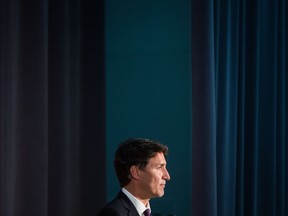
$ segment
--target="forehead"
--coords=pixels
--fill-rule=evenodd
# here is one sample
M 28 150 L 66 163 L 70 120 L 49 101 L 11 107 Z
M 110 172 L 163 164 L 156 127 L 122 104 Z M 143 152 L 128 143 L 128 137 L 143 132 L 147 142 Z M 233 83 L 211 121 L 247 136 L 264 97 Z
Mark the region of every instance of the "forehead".
M 157 165 L 161 164 L 166 165 L 166 160 L 164 154 L 162 152 L 158 152 L 160 153 L 157 153 L 154 157 L 150 158 L 149 163 L 148 161 L 148 165 Z

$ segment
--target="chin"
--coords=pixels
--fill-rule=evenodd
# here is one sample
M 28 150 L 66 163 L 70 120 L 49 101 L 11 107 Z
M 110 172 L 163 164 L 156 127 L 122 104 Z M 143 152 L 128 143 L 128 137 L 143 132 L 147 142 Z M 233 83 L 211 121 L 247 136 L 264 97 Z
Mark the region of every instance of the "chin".
M 160 197 L 164 196 L 164 192 L 160 192 L 162 193 L 158 193 L 158 197 Z

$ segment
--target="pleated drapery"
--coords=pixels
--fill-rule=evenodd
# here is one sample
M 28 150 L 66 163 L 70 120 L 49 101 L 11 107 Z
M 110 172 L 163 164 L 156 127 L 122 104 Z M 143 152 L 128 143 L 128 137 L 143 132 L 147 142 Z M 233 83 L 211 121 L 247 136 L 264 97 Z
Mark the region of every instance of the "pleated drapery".
M 192 107 L 193 111 L 192 132 L 192 215 L 221 216 L 243 215 L 248 216 L 282 216 L 287 215 L 287 168 L 288 162 L 287 153 L 287 108 L 287 5 L 285 1 L 267 1 L 263 0 L 255 1 L 192 1 Z
M 41 215 L 96 215 L 97 210 L 106 202 L 105 179 L 105 168 L 101 165 L 105 159 L 105 105 L 104 54 L 104 6 L 103 1 L 52 1 L 15 0 L 11 1 L 1 1 L 0 8 L 1 12 L 0 17 L 1 30 L 0 37 L 1 54 L 0 61 L 1 104 L 0 155 L 0 216 Z

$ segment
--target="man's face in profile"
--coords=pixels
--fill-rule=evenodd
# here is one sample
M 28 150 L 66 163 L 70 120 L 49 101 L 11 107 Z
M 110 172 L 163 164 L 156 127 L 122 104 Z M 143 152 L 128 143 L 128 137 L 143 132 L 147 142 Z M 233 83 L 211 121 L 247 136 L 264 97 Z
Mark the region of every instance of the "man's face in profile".
M 155 157 L 151 158 L 150 159 L 148 163 L 144 169 L 139 169 L 139 188 L 142 192 L 142 196 L 141 198 L 145 199 L 149 199 L 155 197 L 162 197 L 164 194 L 164 190 L 166 182 L 166 181 L 170 179 L 170 177 L 169 173 L 166 168 L 166 160 L 162 152 L 155 154 Z

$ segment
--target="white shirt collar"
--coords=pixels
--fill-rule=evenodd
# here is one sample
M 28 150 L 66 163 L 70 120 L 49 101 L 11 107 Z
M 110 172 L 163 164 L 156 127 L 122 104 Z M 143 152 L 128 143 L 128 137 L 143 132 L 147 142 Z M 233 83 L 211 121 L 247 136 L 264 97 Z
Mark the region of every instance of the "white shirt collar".
M 149 208 L 151 212 L 151 210 L 149 202 L 148 203 L 146 207 L 140 200 L 139 200 L 127 190 L 126 190 L 123 186 L 122 191 L 131 201 L 135 207 L 137 211 L 140 216 L 143 216 L 143 212 L 148 208 Z

